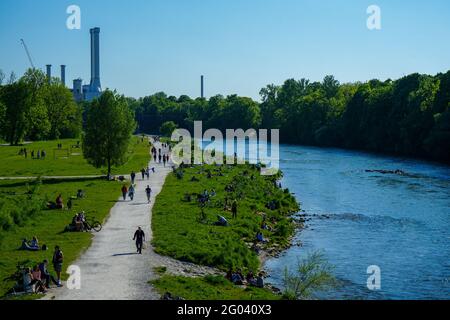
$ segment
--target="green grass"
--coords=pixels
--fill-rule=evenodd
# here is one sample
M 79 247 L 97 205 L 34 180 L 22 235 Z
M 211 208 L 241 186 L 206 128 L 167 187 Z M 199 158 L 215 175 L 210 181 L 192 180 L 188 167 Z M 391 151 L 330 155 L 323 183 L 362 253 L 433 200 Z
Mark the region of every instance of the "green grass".
M 72 210 L 39 210 L 30 220 L 23 219 L 6 230 L 0 230 L 0 296 L 4 296 L 7 291 L 15 284 L 10 281 L 6 282 L 2 280 L 15 271 L 17 263 L 25 262 L 29 267 L 46 258 L 51 261 L 54 246 L 58 245 L 62 248 L 65 257 L 64 266 L 68 267 L 91 243 L 92 235 L 89 233 L 63 232 L 64 228 L 71 220 L 74 214 L 82 210 L 86 211 L 87 216 L 103 222 L 119 196 L 121 184 L 97 179 L 67 180 L 63 181 L 57 180 L 44 181 L 34 195 L 41 201 L 47 199 L 54 201 L 60 192 L 65 202 L 70 196 L 75 196 L 78 189 L 84 189 L 86 197 L 80 200 L 74 200 Z M 26 204 L 27 198 L 25 194 L 29 188 L 26 181 L 2 181 L 0 185 L 0 197 L 4 203 L 15 203 L 20 202 Z M 16 250 L 20 247 L 22 238 L 30 239 L 35 235 L 39 240 L 40 245 L 46 244 L 50 250 L 34 252 Z M 63 274 L 63 280 L 68 275 Z
M 156 288 L 160 294 L 164 294 L 166 292 L 170 292 L 175 297 L 181 297 L 187 300 L 278 300 L 282 296 L 276 295 L 269 290 L 253 287 L 242 288 L 234 285 L 220 276 L 211 276 L 196 278 L 177 276 L 165 275 L 158 279 L 151 282 Z
M 71 146 L 76 145 L 79 139 L 65 139 L 56 141 L 41 141 L 35 142 L 21 146 L 0 146 L 0 176 L 68 176 L 91 175 L 101 175 L 106 174 L 107 168 L 95 168 L 91 165 L 83 158 L 81 148 L 71 148 Z M 146 138 L 143 143 L 140 137 L 134 137 L 128 153 L 128 160 L 124 165 L 112 168 L 112 174 L 127 174 L 134 170 L 139 170 L 148 164 L 149 156 L 149 147 Z M 45 150 L 47 155 L 45 160 L 39 159 L 31 159 L 30 153 L 33 149 L 35 153 L 39 150 Z M 28 158 L 18 155 L 20 149 L 25 147 L 28 151 Z M 58 143 L 63 143 L 63 149 L 68 149 L 69 157 L 66 150 L 55 151 Z
M 278 245 L 282 247 L 288 245 L 290 237 L 294 231 L 294 227 L 290 217 L 291 213 L 298 210 L 298 205 L 294 197 L 289 192 L 274 187 L 274 176 L 261 176 L 257 170 L 250 165 L 228 166 L 217 167 L 204 165 L 184 170 L 182 180 L 172 173 L 167 177 L 163 190 L 157 197 L 152 215 L 153 243 L 156 252 L 182 260 L 204 265 L 217 267 L 223 270 L 234 268 L 257 271 L 260 265 L 259 257 L 249 248 L 261 226 L 262 218 L 261 212 L 265 213 L 273 231 L 263 230 L 264 237 L 270 240 L 268 246 Z M 214 188 L 218 195 L 212 198 L 211 203 L 204 209 L 205 217 L 200 218 L 201 211 L 194 195 L 191 202 L 183 201 L 184 193 L 202 193 L 204 189 L 210 190 Z M 238 199 L 238 219 L 232 219 L 230 211 L 223 210 L 225 196 Z M 227 227 L 213 226 L 218 214 L 223 215 L 231 225 Z M 266 204 L 271 201 L 277 202 L 278 208 L 274 210 L 267 209 Z M 225 192 L 225 186 L 230 184 L 235 186 L 235 192 Z M 212 174 L 212 178 L 206 177 L 209 169 Z M 200 181 L 190 181 L 193 176 Z M 222 171 L 222 175 L 218 175 L 218 168 Z

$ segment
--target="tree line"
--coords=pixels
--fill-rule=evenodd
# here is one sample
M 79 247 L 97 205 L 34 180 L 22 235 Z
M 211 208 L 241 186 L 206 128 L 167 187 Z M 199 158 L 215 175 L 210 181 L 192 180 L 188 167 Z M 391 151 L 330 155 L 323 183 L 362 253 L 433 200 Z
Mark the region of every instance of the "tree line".
M 18 81 L 13 73 L 7 82 L 3 84 L 4 74 L 0 69 L 0 138 L 12 145 L 17 145 L 25 140 L 41 140 L 67 138 L 71 138 L 79 136 L 81 132 L 82 116 L 81 108 L 75 103 L 71 91 L 64 86 L 58 79 L 53 78 L 49 81 L 42 71 L 35 69 L 29 69 Z
M 88 124 L 99 127 L 100 119 L 105 118 L 105 131 L 108 124 L 106 109 L 90 118 L 89 111 L 93 114 L 104 106 L 119 103 L 122 116 L 131 124 L 124 131 L 134 130 L 135 123 L 128 118 L 134 117 L 140 132 L 169 134 L 177 127 L 193 130 L 193 121 L 203 121 L 203 128 L 233 129 L 264 128 L 280 129 L 281 141 L 287 143 L 347 148 L 433 159 L 450 163 L 450 71 L 433 76 L 415 73 L 396 80 L 372 81 L 340 84 L 333 76 L 327 76 L 320 82 L 312 82 L 306 79 L 288 79 L 281 85 L 270 84 L 260 90 L 261 102 L 245 97 L 234 95 L 225 96 L 217 95 L 208 99 L 200 98 L 193 99 L 185 95 L 179 97 L 169 96 L 162 92 L 136 99 L 124 97 L 114 92 L 109 92 L 103 99 L 89 103 L 76 104 L 71 92 L 56 79 L 48 80 L 41 70 L 30 69 L 18 80 L 11 74 L 8 82 L 3 85 L 4 75 L 0 70 L 0 138 L 15 146 L 24 140 L 40 140 L 79 137 L 82 131 L 90 132 Z M 122 113 L 124 105 L 131 113 Z
M 312 82 L 306 79 L 288 79 L 281 85 L 268 85 L 260 90 L 261 103 L 246 97 L 217 95 L 207 99 L 199 98 L 193 99 L 184 95 L 179 97 L 169 96 L 162 92 L 138 99 L 127 98 L 129 106 L 135 113 L 136 120 L 141 131 L 154 133 L 169 132 L 176 127 L 192 130 L 194 121 L 199 120 L 203 121 L 203 128 L 217 128 L 221 130 L 228 128 L 255 128 L 280 129 L 281 142 L 329 147 L 338 147 L 432 159 L 450 163 L 450 71 L 433 76 L 415 73 L 396 80 L 381 81 L 376 79 L 365 82 L 347 83 L 340 84 L 333 76 L 327 76 L 320 82 Z

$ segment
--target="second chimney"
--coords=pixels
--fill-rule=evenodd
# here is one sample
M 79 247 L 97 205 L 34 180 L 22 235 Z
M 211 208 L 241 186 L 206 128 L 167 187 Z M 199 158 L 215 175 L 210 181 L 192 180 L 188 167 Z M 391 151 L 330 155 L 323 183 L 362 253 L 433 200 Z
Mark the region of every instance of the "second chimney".
M 51 81 L 51 66 L 52 66 L 51 64 L 47 64 L 46 66 L 47 80 L 49 84 Z

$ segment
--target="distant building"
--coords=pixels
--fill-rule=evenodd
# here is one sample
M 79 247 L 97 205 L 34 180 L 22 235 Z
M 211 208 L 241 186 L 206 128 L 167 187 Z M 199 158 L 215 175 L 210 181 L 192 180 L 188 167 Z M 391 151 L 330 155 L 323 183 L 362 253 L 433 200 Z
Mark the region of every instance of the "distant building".
M 100 78 L 100 60 L 99 45 L 99 41 L 100 27 L 90 29 L 91 41 L 91 77 L 90 84 L 83 85 L 80 78 L 73 80 L 73 87 L 72 91 L 74 98 L 77 102 L 84 101 L 91 101 L 96 98 L 100 96 L 102 92 Z

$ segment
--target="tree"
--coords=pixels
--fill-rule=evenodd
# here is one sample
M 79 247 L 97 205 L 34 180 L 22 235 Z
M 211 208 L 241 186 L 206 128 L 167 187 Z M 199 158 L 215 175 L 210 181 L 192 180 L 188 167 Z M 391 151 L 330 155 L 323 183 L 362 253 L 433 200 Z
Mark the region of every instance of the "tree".
M 83 153 L 88 162 L 98 168 L 100 167 L 107 166 L 108 177 L 110 176 L 112 165 L 122 165 L 127 159 L 128 150 L 133 133 L 136 127 L 133 112 L 129 109 L 125 98 L 107 89 L 99 98 L 92 101 L 87 107 L 85 132 L 83 138 Z
M 160 133 L 167 137 L 170 137 L 172 134 L 177 128 L 178 127 L 175 122 L 171 121 L 165 121 L 161 126 L 159 132 L 160 130 Z
M 17 145 L 22 141 L 26 134 L 28 122 L 27 121 L 27 117 L 29 105 L 27 101 L 28 90 L 27 86 L 22 80 L 2 87 L 0 99 L 4 105 L 4 119 L 1 133 L 3 138 L 12 145 Z
M 48 118 L 50 126 L 49 131 L 48 138 L 52 139 L 67 138 L 73 138 L 79 136 L 81 129 L 81 110 L 75 102 L 71 92 L 58 81 L 47 86 L 43 96 L 44 102 L 47 108 Z
M 286 266 L 283 281 L 284 288 L 283 297 L 286 299 L 308 299 L 313 298 L 314 293 L 317 291 L 322 290 L 336 286 L 337 282 L 332 273 L 333 268 L 325 259 L 321 252 L 314 252 L 309 254 L 308 254 L 306 258 L 298 262 L 297 268 L 296 272 L 289 272 Z

